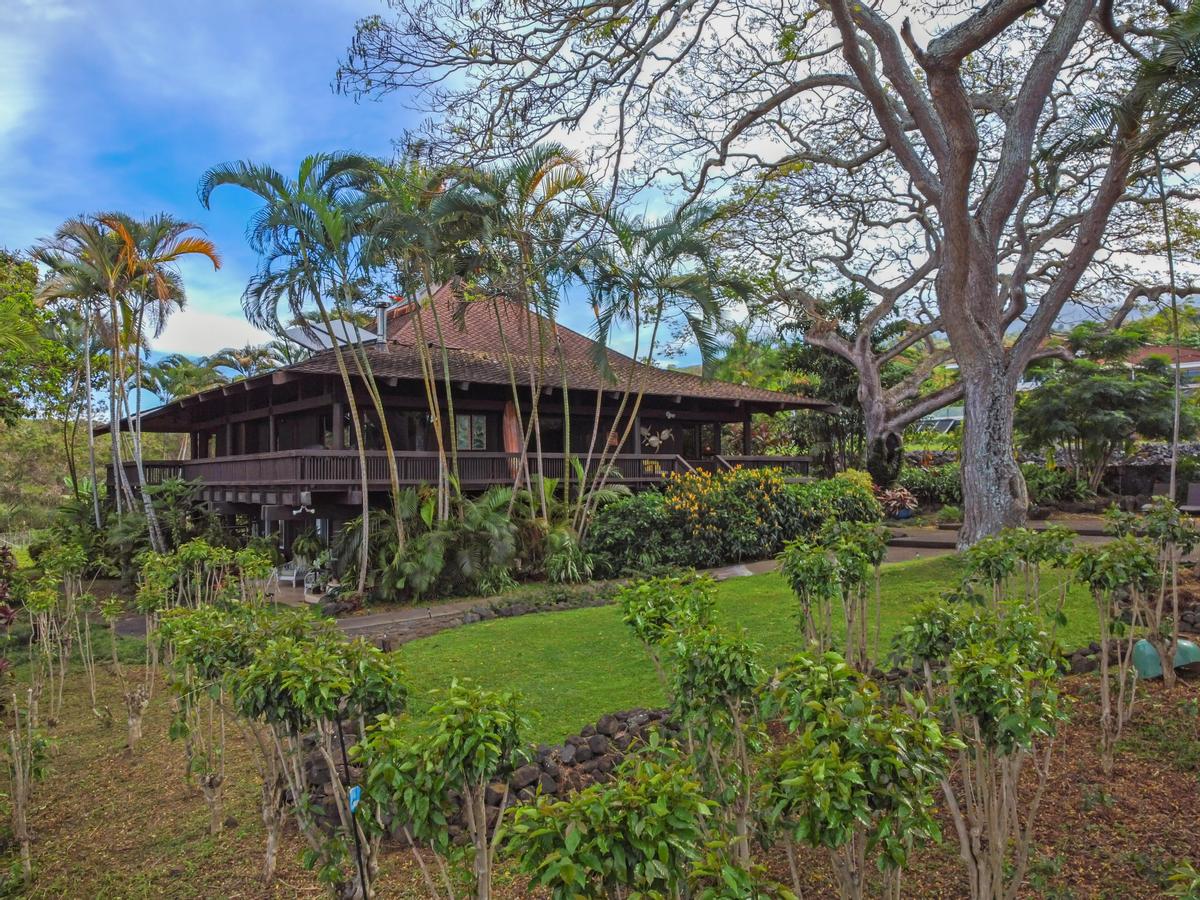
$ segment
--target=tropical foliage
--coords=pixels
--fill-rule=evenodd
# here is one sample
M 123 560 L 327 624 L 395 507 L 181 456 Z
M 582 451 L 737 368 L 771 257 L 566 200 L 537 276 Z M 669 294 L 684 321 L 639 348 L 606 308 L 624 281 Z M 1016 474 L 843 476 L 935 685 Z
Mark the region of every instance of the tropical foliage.
M 672 477 L 661 492 L 647 491 L 600 505 L 587 540 L 601 571 L 614 575 L 666 565 L 702 568 L 758 558 L 778 552 L 787 540 L 815 533 L 831 519 L 849 522 L 876 521 L 882 515 L 867 478 L 850 473 L 807 484 L 789 483 L 781 469 L 737 469 L 713 473 L 702 471 Z

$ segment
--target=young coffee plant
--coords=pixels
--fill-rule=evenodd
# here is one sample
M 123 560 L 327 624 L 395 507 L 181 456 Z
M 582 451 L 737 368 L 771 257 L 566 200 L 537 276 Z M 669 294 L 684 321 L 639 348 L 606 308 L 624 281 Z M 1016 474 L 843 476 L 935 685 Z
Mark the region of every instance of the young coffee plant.
M 78 596 L 75 605 L 75 635 L 81 663 L 87 680 L 93 714 L 106 726 L 112 725 L 112 714 L 108 707 L 100 704 L 98 696 L 97 665 L 92 631 L 91 614 L 98 610 L 98 602 L 96 597 L 88 592 Z
M 718 803 L 733 851 L 733 859 L 741 868 L 750 864 L 750 842 L 753 835 L 753 774 L 752 757 L 766 742 L 761 710 L 761 692 L 767 677 L 758 661 L 759 649 L 742 634 L 733 634 L 710 627 L 692 629 L 677 635 L 671 645 L 673 670 L 672 694 L 676 712 L 683 727 L 696 771 L 700 774 L 706 795 Z
M 1065 624 L 1064 608 L 1071 582 L 1067 577 L 1059 578 L 1055 589 L 1043 591 L 1042 576 L 1045 570 L 1066 567 L 1075 545 L 1075 533 L 1064 526 L 1052 525 L 1040 530 L 1024 529 L 1012 529 L 1011 545 L 1023 578 L 1023 599 L 1025 607 L 1038 611 L 1050 624 L 1050 638 L 1054 637 L 1058 628 Z
M 159 662 L 173 667 L 173 637 L 159 635 L 160 621 L 174 610 L 261 604 L 264 600 L 262 585 L 270 570 L 270 563 L 266 554 L 251 548 L 236 551 L 213 545 L 202 539 L 194 539 L 167 553 L 147 552 L 141 559 L 136 605 L 145 617 L 147 664 L 140 681 L 130 680 L 118 665 L 127 710 L 129 748 L 133 748 L 141 736 L 141 721 L 151 701 Z M 175 699 L 177 714 L 183 698 L 177 692 Z M 177 732 L 182 721 L 177 715 L 175 719 Z M 223 724 L 214 719 L 214 728 Z
M 1157 591 L 1148 600 L 1144 612 L 1147 639 L 1154 648 L 1159 658 L 1164 685 L 1170 690 L 1176 683 L 1174 659 L 1179 637 L 1179 562 L 1200 544 L 1200 533 L 1190 519 L 1182 514 L 1174 502 L 1167 498 L 1156 498 L 1143 520 L 1147 538 L 1156 544 L 1158 555 L 1159 583 Z
M 30 620 L 31 687 L 35 698 L 40 703 L 44 697 L 48 724 L 52 726 L 58 722 L 64 700 L 65 685 L 73 655 L 73 646 L 79 626 L 79 603 L 82 593 L 81 575 L 86 565 L 86 558 L 82 548 L 71 544 L 63 544 L 53 548 L 42 557 L 43 575 L 26 596 L 26 607 Z M 97 704 L 93 690 L 93 708 Z
M 175 667 L 183 667 L 175 688 L 191 685 L 193 693 L 218 701 L 221 714 L 225 714 L 238 673 L 251 663 L 259 649 L 278 639 L 306 640 L 332 637 L 333 624 L 325 622 L 318 624 L 302 610 L 281 610 L 255 605 L 234 604 L 224 607 L 212 606 L 172 610 L 163 615 L 162 630 L 176 646 Z M 260 778 L 260 812 L 267 836 L 262 873 L 265 882 L 273 881 L 282 831 L 288 812 L 288 781 L 283 770 L 285 760 L 278 754 L 271 725 L 260 719 L 238 716 L 235 708 L 228 716 L 247 737 Z M 198 768 L 201 779 L 210 778 L 213 789 L 224 786 L 210 777 L 222 774 L 224 733 L 218 730 L 199 731 L 200 739 L 215 738 L 196 753 L 195 734 L 206 725 L 205 717 L 194 714 L 207 708 L 204 697 L 181 705 L 172 726 L 173 734 L 184 739 L 187 753 L 189 777 Z M 217 824 L 219 796 L 205 795 L 210 807 L 210 829 Z
M 710 577 L 693 575 L 651 578 L 635 581 L 621 588 L 615 597 L 621 609 L 623 622 L 630 627 L 646 648 L 661 682 L 667 688 L 667 679 L 662 660 L 663 647 L 672 637 L 691 628 L 708 626 L 715 604 L 716 584 Z
M 793 843 L 827 850 L 842 900 L 859 900 L 866 896 L 872 867 L 884 873 L 880 896 L 899 897 L 900 875 L 915 841 L 941 838 L 933 813 L 934 797 L 948 768 L 946 751 L 963 745 L 943 735 L 938 721 L 919 698 L 905 697 L 907 708 L 883 704 L 875 685 L 850 668 L 837 653 L 820 656 L 798 655 L 772 680 L 768 711 L 785 725 L 791 739 L 766 757 L 762 770 L 764 814 L 772 831 L 783 835 L 795 892 L 802 893 Z
M 715 807 L 706 799 L 695 773 L 685 766 L 655 759 L 656 748 L 652 746 L 646 756 L 632 756 L 624 761 L 609 784 L 594 784 L 561 800 L 540 797 L 530 805 L 518 807 L 508 831 L 506 850 L 516 858 L 516 867 L 536 885 L 548 890 L 553 900 L 573 900 L 577 898 L 680 897 L 688 884 L 689 868 L 702 858 L 707 821 Z
M 1114 765 L 1114 750 L 1125 725 L 1132 717 L 1136 693 L 1136 675 L 1131 664 L 1136 637 L 1135 626 L 1140 620 L 1139 613 L 1149 607 L 1146 598 L 1160 586 L 1157 548 L 1149 540 L 1128 534 L 1102 545 L 1079 550 L 1072 558 L 1071 565 L 1077 578 L 1089 587 L 1095 600 L 1099 625 L 1100 728 L 1102 769 L 1106 777 L 1111 776 Z M 1127 621 L 1118 601 L 1122 596 L 1130 602 Z
M 31 687 L 25 690 L 24 706 L 17 695 L 13 694 L 8 733 L 6 767 L 8 778 L 8 799 L 11 810 L 13 837 L 19 847 L 22 876 L 27 888 L 33 876 L 31 838 L 29 819 L 33 809 L 32 798 L 34 785 L 46 777 L 51 743 L 37 727 L 37 698 Z
M 502 832 L 502 821 L 511 799 L 504 787 L 495 819 L 490 818 L 486 800 L 489 787 L 512 771 L 526 723 L 515 694 L 488 691 L 465 683 L 453 682 L 444 698 L 435 703 L 416 725 L 389 715 L 380 715 L 353 752 L 354 760 L 365 767 L 366 794 L 380 830 L 387 816 L 408 824 L 413 853 L 431 896 L 455 896 L 443 859 L 452 851 L 449 823 L 461 817 L 471 847 L 471 867 L 477 900 L 490 899 L 496 851 Z M 422 842 L 430 846 L 442 880 L 438 887 L 417 843 Z
M 184 742 L 187 779 L 196 779 L 209 810 L 209 834 L 219 834 L 223 825 L 222 805 L 225 769 L 226 719 L 225 712 L 224 677 L 239 644 L 239 626 L 247 625 L 249 616 L 237 616 L 212 605 L 193 609 L 175 609 L 164 612 L 160 628 L 161 639 L 174 645 L 174 653 L 167 671 L 167 681 L 174 695 L 174 713 L 170 730 L 170 738 Z
M 1056 653 L 1038 618 L 1016 607 L 1002 614 L 984 607 L 946 613 L 928 604 L 899 639 L 900 652 L 920 666 L 920 659 L 943 649 L 949 650 L 941 668 L 924 664 L 927 696 L 936 696 L 944 723 L 961 744 L 949 774 L 942 779 L 942 792 L 958 838 L 973 900 L 1014 900 L 1025 876 L 1036 817 L 1049 775 L 1051 755 L 1058 724 L 1066 715 L 1055 686 L 1060 673 Z M 1032 790 L 1017 791 L 1025 770 L 1031 766 Z M 933 682 L 945 685 L 935 694 Z
M 868 668 L 879 652 L 880 600 L 878 573 L 886 552 L 886 538 L 882 529 L 872 523 L 832 522 L 824 527 L 814 541 L 798 540 L 786 544 L 780 556 L 783 571 L 800 605 L 800 617 L 806 640 L 814 652 L 823 653 L 837 648 L 837 634 L 842 634 L 841 648 L 846 658 L 861 668 Z M 873 571 L 875 628 L 871 628 L 871 612 L 868 595 Z
M 403 710 L 408 695 L 397 659 L 362 641 L 350 642 L 328 631 L 310 637 L 278 636 L 255 648 L 248 664 L 229 675 L 229 688 L 239 715 L 257 727 L 278 756 L 298 829 L 308 845 L 305 862 L 338 897 L 370 897 L 382 827 L 364 829 L 351 807 L 347 745 L 355 743 L 370 718 Z M 317 774 L 326 773 L 329 782 L 318 785 Z M 347 743 L 346 730 L 356 731 Z

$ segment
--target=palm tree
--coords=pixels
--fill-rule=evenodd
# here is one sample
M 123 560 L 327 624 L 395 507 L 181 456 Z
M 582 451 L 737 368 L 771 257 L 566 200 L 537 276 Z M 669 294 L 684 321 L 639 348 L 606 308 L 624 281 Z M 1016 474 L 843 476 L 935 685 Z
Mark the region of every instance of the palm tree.
M 84 341 L 89 344 L 94 330 L 107 340 L 109 354 L 109 426 L 112 446 L 116 509 L 119 516 L 124 508 L 133 509 L 135 500 L 123 465 L 120 421 L 122 412 L 129 418 L 126 360 L 131 350 L 140 375 L 141 355 L 148 332 L 158 335 L 171 311 L 186 302 L 177 262 L 186 255 L 202 255 L 219 267 L 219 260 L 212 242 L 193 234 L 196 226 L 162 213 L 141 222 L 118 212 L 70 218 L 59 227 L 53 237 L 37 246 L 34 256 L 51 270 L 51 276 L 39 287 L 38 302 L 70 301 L 79 305 L 85 326 Z M 150 497 L 141 492 L 153 546 L 161 549 L 162 543 Z M 139 420 L 134 418 L 133 453 L 140 484 L 144 484 Z M 95 484 L 94 440 L 89 436 L 89 454 Z M 91 385 L 90 354 L 85 354 L 87 384 Z M 89 390 L 88 395 L 89 423 L 93 415 Z M 98 500 L 94 511 L 99 524 Z
M 116 236 L 94 217 L 80 216 L 65 221 L 50 239 L 41 242 L 34 251 L 35 258 L 50 268 L 52 275 L 39 289 L 38 300 L 43 303 L 69 300 L 80 304 L 87 323 L 106 340 L 110 354 L 108 366 L 109 396 L 109 425 L 112 444 L 112 460 L 115 491 L 113 497 L 118 517 L 124 505 L 132 506 L 131 491 L 122 465 L 120 444 L 117 438 L 118 423 L 117 353 L 112 349 L 118 339 L 120 315 L 112 315 L 107 326 L 104 320 L 104 307 L 119 305 L 124 290 L 118 264 L 119 249 Z M 94 459 L 94 443 L 88 447 Z
M 293 365 L 308 359 L 311 355 L 311 351 L 301 345 L 281 334 L 265 344 L 272 356 L 280 361 L 281 365 Z
M 1174 384 L 1174 419 L 1169 482 L 1171 496 L 1175 495 L 1182 402 L 1177 274 L 1161 148 L 1164 142 L 1193 134 L 1200 125 L 1200 4 L 1193 3 L 1170 17 L 1159 35 L 1161 42 L 1156 55 L 1140 59 L 1139 79 L 1149 113 L 1144 124 L 1143 155 L 1153 159 L 1164 235 L 1170 292 L 1171 325 L 1175 347 Z
M 455 418 L 449 359 L 439 314 L 432 302 L 434 282 L 454 277 L 454 235 L 438 209 L 437 200 L 444 190 L 445 172 L 428 169 L 416 160 L 406 160 L 394 165 L 378 164 L 375 171 L 376 179 L 369 192 L 369 216 L 372 228 L 370 252 L 375 263 L 391 266 L 398 295 L 415 298 L 413 321 L 416 346 L 438 454 L 437 515 L 441 521 L 449 518 L 452 486 L 457 491 L 458 464 L 456 443 L 451 439 L 448 465 L 445 429 L 443 425 L 442 404 L 425 325 L 426 310 L 431 315 L 440 355 L 446 417 L 452 429 Z
M 162 212 L 141 221 L 122 213 L 99 214 L 96 219 L 116 236 L 120 302 L 110 296 L 110 314 L 115 327 L 118 312 L 123 313 L 126 330 L 131 329 L 126 345 L 134 349 L 135 381 L 140 381 L 143 359 L 142 349 L 150 337 L 159 337 L 171 312 L 186 305 L 186 296 L 177 263 L 186 256 L 203 256 L 219 269 L 220 259 L 213 241 L 196 234 L 198 226 Z M 139 490 L 153 547 L 161 552 L 165 547 L 152 499 L 144 489 L 145 477 L 142 449 L 141 391 L 135 393 L 135 409 L 130 416 L 121 348 L 114 343 L 125 416 L 132 421 L 133 455 L 139 483 Z
M 539 400 L 546 373 L 547 354 L 552 348 L 557 360 L 562 390 L 564 435 L 564 491 L 568 491 L 571 467 L 570 414 L 565 358 L 557 334 L 556 320 L 562 288 L 575 270 L 587 230 L 574 227 L 596 210 L 590 195 L 590 181 L 580 159 L 560 145 L 546 143 L 516 157 L 510 164 L 487 170 L 457 170 L 456 185 L 436 201 L 439 217 L 475 223 L 475 245 L 480 267 L 479 277 L 493 294 L 518 300 L 526 314 L 526 344 L 524 358 L 530 394 L 530 410 L 520 462 L 529 483 L 527 448 L 532 438 L 540 473 L 545 466 L 539 422 Z M 538 480 L 542 516 L 548 516 L 549 503 L 544 495 L 544 480 Z M 505 341 L 504 355 L 512 360 Z M 504 323 L 496 317 L 502 333 Z
M 133 386 L 150 392 L 164 402 L 169 402 L 226 384 L 229 380 L 208 360 L 197 362 L 183 354 L 176 353 L 165 356 L 143 370 L 141 380 L 133 382 Z
M 222 185 L 236 185 L 258 196 L 265 203 L 252 219 L 248 236 L 252 248 L 262 255 L 259 268 L 242 298 L 249 321 L 277 333 L 283 331 L 279 312 L 286 307 L 288 319 L 303 319 L 310 303 L 314 305 L 326 334 L 342 381 L 357 445 L 362 499 L 362 533 L 358 588 L 361 592 L 366 587 L 370 542 L 369 489 L 365 437 L 350 371 L 333 323 L 351 311 L 362 282 L 355 261 L 362 193 L 372 162 L 354 154 L 334 153 L 305 156 L 294 179 L 286 177 L 268 165 L 245 162 L 230 163 L 212 167 L 201 178 L 198 194 L 207 209 L 213 190 Z M 395 503 L 399 490 L 395 458 L 374 379 L 362 368 L 360 355 L 352 349 L 352 356 L 377 408 L 387 449 Z M 326 303 L 327 296 L 334 301 L 333 314 Z M 401 516 L 393 516 L 401 529 Z
M 34 258 L 49 268 L 51 274 L 39 287 L 37 298 L 39 303 L 51 303 L 68 300 L 76 305 L 82 325 L 81 344 L 84 361 L 85 409 L 88 422 L 87 433 L 89 466 L 92 483 L 92 501 L 94 525 L 98 530 L 102 523 L 100 512 L 97 473 L 92 362 L 93 358 L 94 326 L 97 299 L 102 293 L 102 289 L 95 277 L 94 269 L 52 242 L 42 242 L 34 251 Z
M 25 353 L 33 349 L 38 339 L 38 333 L 35 323 L 22 314 L 17 307 L 7 304 L 0 304 L 0 352 L 8 352 Z
M 271 371 L 286 365 L 287 361 L 280 355 L 273 342 L 259 345 L 248 344 L 240 348 L 227 347 L 206 358 L 205 362 L 209 367 L 226 369 L 230 371 L 234 380 L 251 377 Z
M 715 335 L 722 321 L 724 296 L 748 299 L 751 286 L 741 278 L 721 271 L 709 232 L 714 212 L 702 207 L 690 207 L 660 221 L 648 222 L 615 214 L 608 217 L 606 239 L 596 244 L 581 267 L 592 294 L 598 369 L 617 381 L 608 349 L 615 327 L 629 327 L 634 339 L 632 358 L 652 364 L 663 323 L 682 323 L 698 347 L 706 367 L 718 348 Z M 582 495 L 575 514 L 575 527 L 584 535 L 589 515 L 609 476 L 609 458 L 628 442 L 645 392 L 644 371 L 635 364 L 625 367 L 621 398 L 604 440 L 598 442 L 599 397 L 588 461 L 599 443 L 600 453 L 586 500 Z M 648 341 L 642 346 L 643 334 L 649 329 Z

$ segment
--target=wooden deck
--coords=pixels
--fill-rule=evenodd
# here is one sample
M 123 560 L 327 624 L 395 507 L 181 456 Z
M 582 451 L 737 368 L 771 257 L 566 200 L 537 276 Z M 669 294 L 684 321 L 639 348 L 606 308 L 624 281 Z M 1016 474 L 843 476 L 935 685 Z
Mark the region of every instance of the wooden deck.
M 361 486 L 359 454 L 354 450 L 309 449 L 247 455 L 170 461 L 160 460 L 143 462 L 147 484 L 158 484 L 173 478 L 203 482 L 208 499 L 254 503 L 294 503 L 299 492 L 337 493 L 358 491 Z M 639 487 L 661 482 L 667 475 L 700 469 L 717 470 L 736 467 L 781 467 L 793 477 L 808 476 L 810 457 L 758 456 L 717 456 L 695 461 L 664 454 L 621 454 L 609 460 L 612 471 L 608 481 Z M 520 453 L 465 451 L 458 454 L 459 481 L 464 489 L 479 490 L 494 485 L 513 483 L 520 464 Z M 401 484 L 412 486 L 437 482 L 439 457 L 435 452 L 397 452 L 395 456 Z M 386 452 L 370 451 L 366 455 L 368 490 L 386 490 L 390 484 Z M 561 455 L 544 455 L 540 472 L 549 478 L 562 478 L 566 462 Z M 133 462 L 123 465 L 131 485 L 139 481 Z M 527 458 L 533 475 L 539 473 L 539 462 L 532 454 Z

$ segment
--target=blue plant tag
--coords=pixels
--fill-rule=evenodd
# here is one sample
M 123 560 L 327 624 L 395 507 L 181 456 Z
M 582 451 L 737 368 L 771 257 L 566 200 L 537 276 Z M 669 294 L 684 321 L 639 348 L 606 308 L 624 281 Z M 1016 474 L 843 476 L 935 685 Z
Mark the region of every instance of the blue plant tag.
M 360 786 L 354 786 L 350 788 L 348 796 L 350 811 L 353 814 L 361 799 L 362 794 L 362 790 Z

